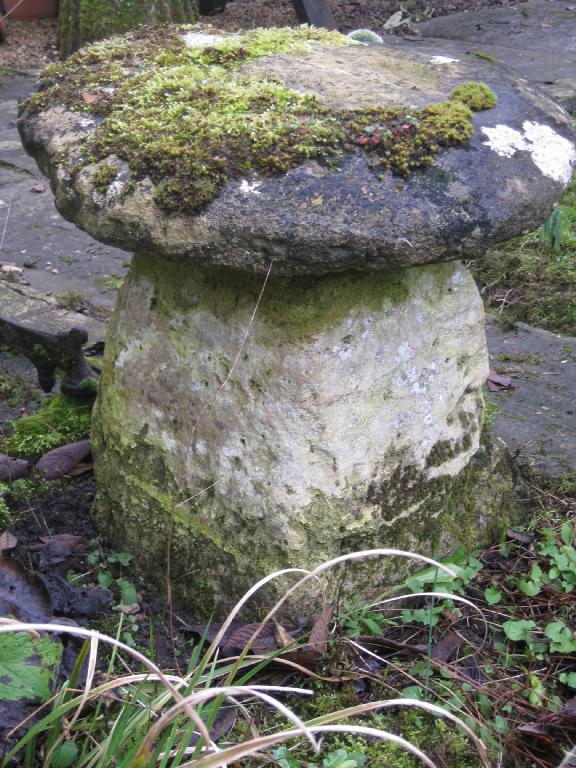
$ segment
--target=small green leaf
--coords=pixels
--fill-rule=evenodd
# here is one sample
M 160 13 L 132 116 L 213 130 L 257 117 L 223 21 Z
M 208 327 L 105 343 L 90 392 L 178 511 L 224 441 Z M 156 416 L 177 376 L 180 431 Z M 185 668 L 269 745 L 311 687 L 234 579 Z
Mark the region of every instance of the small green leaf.
M 536 623 L 531 620 L 520 620 L 516 621 L 510 620 L 503 623 L 503 629 L 507 637 L 514 642 L 525 641 L 528 639 L 530 631 L 536 628 Z
M 103 588 L 108 588 L 112 585 L 113 579 L 112 574 L 108 571 L 103 571 L 97 575 L 99 585 Z
M 569 673 L 561 673 L 559 676 L 560 682 L 572 688 L 576 688 L 576 672 L 571 672 Z
M 409 686 L 401 690 L 401 693 L 404 698 L 415 699 L 420 700 L 422 697 L 422 687 L 413 685 L 415 686 Z
M 50 764 L 50 768 L 69 768 L 69 766 L 73 765 L 80 750 L 74 741 L 63 741 L 54 751 Z
M 519 589 L 525 594 L 529 596 L 534 596 L 539 594 L 541 590 L 541 583 L 529 580 L 520 579 L 518 583 Z
M 573 525 L 569 522 L 565 522 L 562 526 L 560 531 L 562 540 L 565 545 L 568 546 L 570 545 L 572 538 L 574 534 L 574 529 Z
M 125 605 L 134 605 L 137 601 L 137 592 L 135 586 L 130 581 L 123 579 L 118 579 L 117 583 L 121 593 L 121 602 Z
M 501 601 L 502 597 L 502 593 L 494 586 L 489 586 L 484 592 L 484 596 L 486 601 L 489 605 L 493 605 L 497 604 Z

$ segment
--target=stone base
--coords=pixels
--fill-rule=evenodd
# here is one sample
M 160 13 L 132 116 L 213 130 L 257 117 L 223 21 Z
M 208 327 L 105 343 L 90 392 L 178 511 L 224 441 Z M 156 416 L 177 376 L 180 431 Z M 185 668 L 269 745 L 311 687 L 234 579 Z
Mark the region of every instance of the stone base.
M 483 408 L 481 388 L 487 372 L 482 303 L 471 276 L 459 262 L 369 274 L 343 274 L 319 278 L 269 279 L 253 323 L 251 319 L 263 278 L 200 269 L 136 254 L 110 329 L 94 428 L 94 455 L 99 491 L 96 514 L 118 544 L 132 551 L 149 575 L 164 580 L 169 546 L 174 595 L 198 615 L 223 615 L 253 583 L 271 571 L 290 566 L 311 567 L 345 552 L 386 545 L 440 556 L 458 544 L 483 540 L 492 526 L 502 524 L 511 503 L 512 476 L 494 465 L 502 465 L 502 455 L 479 445 Z M 355 570 L 351 589 L 376 589 L 397 573 L 396 566 L 372 564 Z M 286 581 L 263 591 L 261 601 L 268 606 Z M 311 593 L 292 604 L 296 612 L 307 613 Z

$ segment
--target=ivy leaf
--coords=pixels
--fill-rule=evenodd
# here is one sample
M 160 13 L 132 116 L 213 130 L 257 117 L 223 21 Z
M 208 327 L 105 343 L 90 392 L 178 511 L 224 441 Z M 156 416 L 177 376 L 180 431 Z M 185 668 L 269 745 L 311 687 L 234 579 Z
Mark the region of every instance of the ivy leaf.
M 530 631 L 536 628 L 536 623 L 531 620 L 517 620 L 519 621 L 508 620 L 502 626 L 507 638 L 515 642 L 524 641 L 528 639 Z
M 48 638 L 36 639 L 28 633 L 20 632 L 0 634 L 0 699 L 6 701 L 16 701 L 27 699 L 44 701 L 51 695 L 50 686 L 53 680 L 56 668 L 60 661 L 62 650 L 61 645 Z
M 486 601 L 489 605 L 493 605 L 497 604 L 501 601 L 502 595 L 500 591 L 494 586 L 489 586 L 484 592 L 484 596 Z

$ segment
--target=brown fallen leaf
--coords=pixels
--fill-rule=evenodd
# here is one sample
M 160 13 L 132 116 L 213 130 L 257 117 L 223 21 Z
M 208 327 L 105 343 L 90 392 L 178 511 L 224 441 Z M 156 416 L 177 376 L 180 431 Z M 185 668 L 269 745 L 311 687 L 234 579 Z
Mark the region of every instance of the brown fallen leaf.
M 498 391 L 513 389 L 514 385 L 512 381 L 509 377 L 501 375 L 490 369 L 487 379 L 487 383 L 488 387 L 491 392 L 500 392 Z
M 101 96 L 100 94 L 93 92 L 82 92 L 81 97 L 85 104 L 92 104 L 96 103 L 100 100 Z
M 18 541 L 17 537 L 12 534 L 8 531 L 5 531 L 0 537 L 0 552 L 12 549 L 17 545 Z
M 87 439 L 80 441 L 56 448 L 42 456 L 35 466 L 35 470 L 41 473 L 45 479 L 50 480 L 60 477 L 66 474 L 90 454 L 91 446 L 91 441 Z
M 275 627 L 275 631 L 274 633 L 276 642 L 279 648 L 285 648 L 291 646 L 295 642 L 295 638 L 280 624 L 275 620 L 274 623 Z
M 445 634 L 443 638 L 433 645 L 430 655 L 433 660 L 445 663 L 449 662 L 455 655 L 463 643 L 463 639 L 454 632 L 450 631 Z
M 527 544 L 533 543 L 534 539 L 534 535 L 515 531 L 512 529 L 507 529 L 506 534 L 507 538 Z
M 232 632 L 229 636 L 224 638 L 221 645 L 222 651 L 227 655 L 232 655 L 242 651 L 250 641 L 253 635 L 260 626 L 260 623 L 251 623 L 239 627 Z M 260 632 L 255 640 L 252 644 L 251 649 L 254 653 L 263 654 L 277 649 L 278 645 L 274 636 L 274 629 L 271 624 L 267 624 Z
M 543 742 L 550 744 L 554 744 L 555 740 L 547 731 L 543 726 L 537 723 L 527 723 L 519 726 L 517 730 L 522 733 Z
M 30 469 L 29 462 L 21 459 L 15 459 L 10 457 L 5 454 L 0 454 L 0 481 L 5 482 L 10 482 L 25 477 L 28 473 Z
M 42 581 L 36 576 L 32 574 L 17 560 L 5 558 L 0 558 L 0 616 L 7 616 L 12 615 L 20 621 L 33 622 L 43 622 L 53 617 L 51 596 Z
M 41 193 L 45 192 L 47 188 L 46 184 L 40 183 L 36 183 L 31 187 L 30 191 L 36 193 Z
M 330 634 L 329 629 L 329 625 L 335 611 L 335 604 L 329 604 L 315 621 L 311 631 L 307 648 L 311 652 L 321 658 L 325 655 L 327 649 L 328 641 Z
M 89 472 L 93 471 L 93 462 L 81 462 L 68 472 L 70 477 L 75 477 L 80 476 Z
M 31 551 L 43 551 L 42 560 L 43 564 L 55 564 L 62 561 L 71 556 L 85 552 L 88 547 L 88 543 L 83 537 L 65 533 L 50 536 L 40 537 L 42 543 L 32 544 L 27 547 Z

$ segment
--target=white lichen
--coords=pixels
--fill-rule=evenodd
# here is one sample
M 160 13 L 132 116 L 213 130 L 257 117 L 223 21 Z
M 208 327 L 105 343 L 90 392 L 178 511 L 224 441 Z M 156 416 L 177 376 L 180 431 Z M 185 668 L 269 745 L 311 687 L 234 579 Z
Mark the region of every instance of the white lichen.
M 431 63 L 436 64 L 447 64 L 456 63 L 460 60 L 458 59 L 439 55 L 435 55 L 430 59 Z
M 499 155 L 503 157 L 513 157 L 517 151 L 525 151 L 529 153 L 534 164 L 538 167 L 542 174 L 560 183 L 567 184 L 572 176 L 573 167 L 576 163 L 576 148 L 572 142 L 560 135 L 550 127 L 533 121 L 525 121 L 520 131 L 503 124 L 499 124 L 493 127 L 482 127 L 482 131 L 487 137 L 487 141 L 482 142 Z

